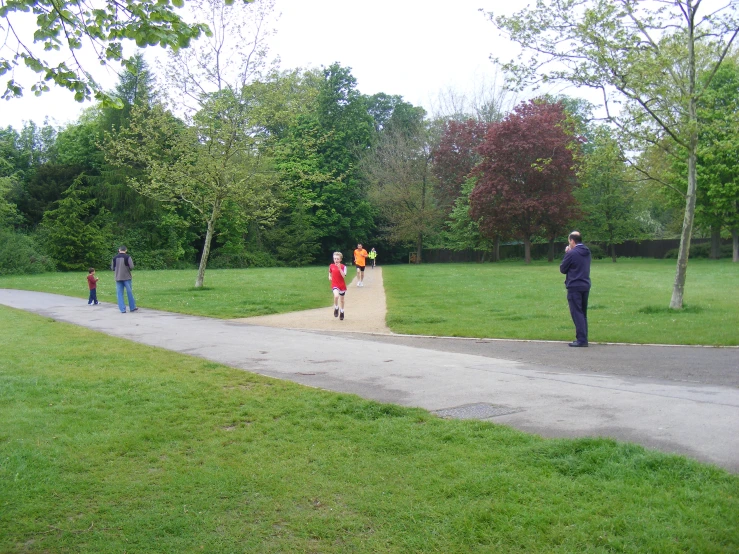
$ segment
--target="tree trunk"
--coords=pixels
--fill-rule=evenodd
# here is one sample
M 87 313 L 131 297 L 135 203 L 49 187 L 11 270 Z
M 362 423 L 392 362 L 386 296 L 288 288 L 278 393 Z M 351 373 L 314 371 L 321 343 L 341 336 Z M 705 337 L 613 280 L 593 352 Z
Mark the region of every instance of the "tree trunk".
M 531 241 L 529 237 L 524 238 L 525 257 L 525 263 L 530 265 L 531 261 Z
M 720 225 L 711 225 L 711 236 L 710 255 L 710 259 L 718 260 L 720 257 Z
M 735 228 L 731 230 L 733 246 L 733 262 L 738 263 L 739 261 L 739 228 Z
M 195 284 L 195 288 L 203 288 L 204 275 L 208 261 L 215 223 L 220 211 L 220 201 L 215 203 L 210 219 L 208 220 L 206 236 L 202 255 L 199 266 L 197 278 Z
M 615 243 L 612 242 L 610 245 L 611 255 L 613 264 L 617 262 L 616 247 Z
M 500 236 L 496 236 L 494 240 L 493 261 L 495 262 L 499 262 L 500 260 L 500 245 L 501 241 Z
M 554 239 L 552 238 L 550 239 L 549 240 L 548 261 L 549 262 L 553 262 L 554 258 Z
M 695 89 L 695 69 L 696 65 L 694 44 L 695 44 L 694 28 L 690 24 L 689 29 L 688 47 L 689 91 L 690 96 L 689 105 L 689 118 L 688 122 L 690 130 L 688 146 L 688 183 L 686 197 L 686 205 L 677 262 L 676 273 L 670 305 L 670 309 L 682 309 L 685 284 L 695 210 L 697 185 L 696 166 L 698 134 L 697 129 L 697 113 Z
M 416 264 L 420 264 L 421 262 L 422 251 L 423 237 L 422 233 L 418 233 L 417 239 L 416 252 Z

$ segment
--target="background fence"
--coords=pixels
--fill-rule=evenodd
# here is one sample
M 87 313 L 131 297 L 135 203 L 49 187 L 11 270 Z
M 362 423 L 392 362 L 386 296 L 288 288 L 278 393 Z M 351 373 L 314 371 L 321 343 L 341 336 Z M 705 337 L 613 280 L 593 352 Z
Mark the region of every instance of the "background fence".
M 616 246 L 617 257 L 664 258 L 668 251 L 679 247 L 680 239 L 663 239 L 661 240 L 627 241 Z M 445 249 L 423 249 L 422 254 L 423 263 L 481 262 L 492 260 L 492 252 L 486 252 L 471 250 L 456 251 Z M 524 244 L 501 244 L 500 249 L 500 259 L 524 259 Z M 548 257 L 549 246 L 547 243 L 531 244 L 531 255 L 533 259 Z M 567 243 L 563 242 L 554 242 L 555 258 L 561 258 Z M 710 243 L 710 238 L 693 238 L 691 242 L 691 246 Z M 585 243 L 590 246 L 594 244 L 602 249 L 606 257 L 611 257 L 606 243 Z M 415 257 L 415 253 L 409 255 L 409 261 Z M 721 244 L 731 244 L 723 240 Z

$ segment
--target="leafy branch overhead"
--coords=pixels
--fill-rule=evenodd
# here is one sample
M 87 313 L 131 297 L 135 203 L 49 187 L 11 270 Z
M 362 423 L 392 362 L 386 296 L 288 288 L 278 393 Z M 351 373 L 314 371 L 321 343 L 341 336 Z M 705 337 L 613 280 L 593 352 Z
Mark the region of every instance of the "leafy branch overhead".
M 72 91 L 77 101 L 89 100 L 92 96 L 105 103 L 118 106 L 120 102 L 105 92 L 95 80 L 90 68 L 86 68 L 77 56 L 84 44 L 92 47 L 101 65 L 119 61 L 127 69 L 134 59 L 124 56 L 124 40 L 134 41 L 139 48 L 158 45 L 175 50 L 186 47 L 203 33 L 211 34 L 206 24 L 187 24 L 175 10 L 184 6 L 184 0 L 113 0 L 103 3 L 86 0 L 69 1 L 45 0 L 1 0 L 0 5 L 0 30 L 5 38 L 0 47 L 0 76 L 9 75 L 2 97 L 6 99 L 23 96 L 26 87 L 16 75 L 24 66 L 39 75 L 38 80 L 29 88 L 37 95 L 47 92 L 53 84 Z M 35 32 L 29 36 L 27 19 L 32 13 L 35 17 Z M 227 5 L 235 0 L 225 0 Z

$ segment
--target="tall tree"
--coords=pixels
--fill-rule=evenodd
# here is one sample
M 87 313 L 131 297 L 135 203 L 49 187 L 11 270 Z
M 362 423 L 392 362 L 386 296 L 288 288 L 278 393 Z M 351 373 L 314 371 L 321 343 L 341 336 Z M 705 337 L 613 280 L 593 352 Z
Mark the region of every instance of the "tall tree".
M 433 172 L 436 178 L 436 195 L 440 204 L 446 211 L 450 211 L 461 193 L 462 186 L 466 181 L 472 170 L 480 160 L 478 149 L 484 139 L 490 124 L 486 122 L 470 119 L 464 121 L 448 120 L 443 123 L 441 136 L 432 149 L 433 165 Z
M 589 240 L 607 242 L 614 263 L 617 259 L 615 246 L 629 239 L 639 239 L 642 234 L 641 225 L 635 203 L 636 190 L 628 176 L 624 157 L 618 144 L 608 127 L 601 126 L 594 128 L 587 153 L 583 156 L 580 174 L 581 185 L 574 193 L 581 205 L 584 216 L 579 228 Z
M 630 141 L 629 150 L 640 151 L 648 143 L 665 149 L 668 156 L 685 159 L 688 167 L 683 226 L 670 308 L 682 309 L 690 245 L 694 222 L 697 191 L 697 157 L 702 127 L 697 115 L 699 101 L 730 50 L 739 32 L 739 5 L 732 1 L 717 7 L 702 0 L 668 0 L 657 2 L 646 0 L 538 0 L 535 7 L 522 10 L 510 17 L 489 15 L 500 30 L 524 48 L 519 60 L 504 65 L 519 85 L 558 80 L 602 91 L 609 117 Z M 611 111 L 612 102 L 621 102 L 620 112 Z M 530 53 L 531 59 L 522 58 Z
M 438 230 L 442 213 L 435 204 L 433 193 L 433 175 L 431 171 L 431 157 L 427 129 L 418 126 L 415 133 L 411 134 L 402 128 L 398 128 L 383 132 L 374 146 L 363 159 L 362 167 L 370 183 L 369 195 L 387 223 L 386 233 L 391 242 L 413 242 L 416 247 L 416 263 L 421 263 L 424 239 Z
M 190 41 L 209 29 L 203 24 L 188 24 L 175 12 L 185 4 L 183 0 L 146 0 L 101 3 L 90 0 L 15 0 L 1 3 L 0 8 L 0 28 L 5 36 L 5 47 L 10 54 L 0 54 L 0 76 L 13 71 L 22 65 L 39 74 L 39 80 L 30 87 L 34 93 L 40 94 L 49 90 L 49 83 L 71 90 L 78 101 L 89 99 L 93 95 L 99 100 L 119 105 L 118 101 L 107 94 L 77 58 L 77 52 L 86 45 L 94 51 L 102 64 L 110 62 L 133 63 L 123 55 L 123 39 L 134 40 L 139 47 L 159 45 L 177 50 L 188 45 Z M 8 81 L 2 98 L 21 97 L 24 93 L 25 85 L 13 76 Z M 21 20 L 27 11 L 36 15 L 35 30 L 24 25 Z M 61 62 L 56 63 L 46 58 L 53 51 L 64 51 Z
M 207 229 L 195 287 L 202 287 L 214 233 L 226 201 L 246 202 L 258 197 L 266 200 L 271 179 L 270 163 L 264 152 L 264 137 L 248 103 L 257 104 L 259 99 L 242 95 L 238 98 L 229 91 L 222 91 L 212 97 L 194 117 L 192 126 L 185 126 L 177 122 L 172 115 L 159 106 L 147 112 L 134 110 L 130 126 L 115 135 L 109 135 L 106 141 L 106 155 L 112 164 L 120 166 L 133 165 L 144 169 L 143 177 L 129 177 L 129 183 L 142 194 L 166 202 L 185 202 L 196 214 Z
M 562 224 L 566 224 L 571 216 L 567 207 L 576 204 L 572 192 L 576 182 L 573 153 L 579 141 L 567 127 L 567 117 L 561 104 L 551 104 L 541 101 L 531 101 L 520 105 L 501 122 L 491 126 L 479 151 L 482 159 L 472 172 L 478 181 L 470 197 L 472 218 L 481 220 L 481 229 L 491 238 L 500 233 L 506 233 L 523 240 L 525 247 L 525 262 L 531 263 L 531 239 L 548 226 L 554 225 L 554 217 L 558 215 L 563 218 Z

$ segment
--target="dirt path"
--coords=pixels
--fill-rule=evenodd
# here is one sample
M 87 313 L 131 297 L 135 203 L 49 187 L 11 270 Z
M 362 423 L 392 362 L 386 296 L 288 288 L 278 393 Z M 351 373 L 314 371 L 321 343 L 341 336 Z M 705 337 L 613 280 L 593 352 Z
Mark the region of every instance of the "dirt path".
M 333 316 L 333 309 L 329 307 L 288 313 L 235 319 L 230 321 L 256 325 L 288 329 L 332 331 L 367 333 L 392 333 L 385 323 L 386 313 L 386 301 L 381 267 L 365 269 L 364 287 L 356 287 L 356 267 L 348 266 L 347 279 L 354 273 L 355 275 L 348 287 L 345 299 L 345 320 L 341 321 Z M 326 294 L 330 299 L 330 287 L 327 279 L 326 286 Z

